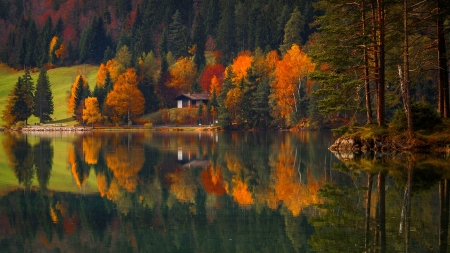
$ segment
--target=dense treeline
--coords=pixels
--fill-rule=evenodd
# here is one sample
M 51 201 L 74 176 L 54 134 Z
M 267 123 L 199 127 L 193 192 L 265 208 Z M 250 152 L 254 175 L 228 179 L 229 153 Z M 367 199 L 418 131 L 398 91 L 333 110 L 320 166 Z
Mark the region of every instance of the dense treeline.
M 224 127 L 236 125 L 242 128 L 285 128 L 309 126 L 316 129 L 336 118 L 342 119 L 341 123 L 376 123 L 380 126 L 388 125 L 398 108 L 397 116 L 404 113 L 411 139 L 413 132 L 412 105 L 418 102 L 429 103 L 429 108 L 436 107 L 441 117 L 448 118 L 450 113 L 448 85 L 449 9 L 441 0 L 421 2 L 413 0 L 399 1 L 352 1 L 251 1 L 200 0 L 160 1 L 100 1 L 93 3 L 82 1 L 47 1 L 45 5 L 39 5 L 33 1 L 25 1 L 20 8 L 8 0 L 1 4 L 12 9 L 1 14 L 6 31 L 1 59 L 11 65 L 19 68 L 41 66 L 49 67 L 81 63 L 100 64 L 95 88 L 91 91 L 85 77 L 79 76 L 73 85 L 68 98 L 68 110 L 79 123 L 133 123 L 143 114 L 175 106 L 175 97 L 181 93 L 211 93 L 211 102 L 195 111 L 190 110 L 177 115 L 163 115 L 165 122 L 185 123 L 190 122 L 209 123 L 217 121 Z
M 284 29 L 294 8 L 298 8 L 301 12 L 300 26 L 296 32 L 299 40 L 305 42 L 311 33 L 309 25 L 313 18 L 313 12 L 310 1 L 290 0 L 277 1 L 273 0 L 258 1 L 252 0 L 241 1 L 209 0 L 138 0 L 131 1 L 115 0 L 83 1 L 79 0 L 49 0 L 44 2 L 33 0 L 16 1 L 2 0 L 0 4 L 0 28 L 1 61 L 17 68 L 30 67 L 38 67 L 46 64 L 57 65 L 72 65 L 78 63 L 105 63 L 124 45 L 128 46 L 133 56 L 133 65 L 138 62 L 134 61 L 144 52 L 164 53 L 160 43 L 165 31 L 167 38 L 167 50 L 171 52 L 175 58 L 188 55 L 188 51 L 196 44 L 197 54 L 196 64 L 201 65 L 205 63 L 202 54 L 205 50 L 220 50 L 223 56 L 221 64 L 229 63 L 240 51 L 248 50 L 253 51 L 258 47 L 267 50 L 278 49 L 283 43 Z

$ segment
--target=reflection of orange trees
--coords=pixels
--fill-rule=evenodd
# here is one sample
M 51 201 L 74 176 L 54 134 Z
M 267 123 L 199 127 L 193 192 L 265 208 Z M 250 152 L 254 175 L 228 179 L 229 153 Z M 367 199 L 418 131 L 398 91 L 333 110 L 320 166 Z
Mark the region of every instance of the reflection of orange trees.
M 68 162 L 71 167 L 71 171 L 74 178 L 78 186 L 80 187 L 84 185 L 88 176 L 88 175 L 83 173 L 79 173 L 80 168 L 81 164 L 79 164 L 79 160 L 77 160 L 75 147 L 72 145 L 70 145 L 68 149 Z
M 134 192 L 136 187 L 138 178 L 137 174 L 141 169 L 145 161 L 144 151 L 142 147 L 134 148 L 136 147 L 119 146 L 116 150 L 106 155 L 106 161 L 107 165 L 111 170 L 116 178 L 119 185 L 123 187 L 129 192 Z
M 99 190 L 101 197 L 103 197 L 107 194 L 108 188 L 108 187 L 105 175 L 101 174 L 103 173 L 98 173 L 96 178 L 98 190 Z
M 200 176 L 202 180 L 204 189 L 209 193 L 218 195 L 219 196 L 225 193 L 226 191 L 227 185 L 223 177 L 220 166 L 216 166 L 216 170 L 211 166 L 209 167 L 204 169 L 202 172 Z
M 233 178 L 232 183 L 233 183 L 233 187 L 232 194 L 234 198 L 234 199 L 239 205 L 244 206 L 248 205 L 253 204 L 254 201 L 251 192 L 249 191 L 247 183 L 242 181 L 240 178 Z
M 248 186 L 244 179 L 242 179 L 242 175 L 245 174 L 245 168 L 240 160 L 234 155 L 228 152 L 227 152 L 225 156 L 227 167 L 230 171 L 230 172 L 234 173 L 232 181 L 232 187 L 231 194 L 236 202 L 240 205 L 251 205 L 254 201 L 252 195 L 248 188 Z
M 100 138 L 92 136 L 86 136 L 83 140 L 82 144 L 83 146 L 84 159 L 87 164 L 91 164 L 92 165 L 97 164 L 100 150 L 102 145 L 101 140 Z
M 185 203 L 195 203 L 195 198 L 197 190 L 197 183 L 191 174 L 191 170 L 178 169 L 173 172 L 168 174 L 167 176 L 170 181 L 170 191 L 174 194 L 178 201 Z
M 276 197 L 278 201 L 283 201 L 284 205 L 292 212 L 293 216 L 298 216 L 302 210 L 302 209 L 314 204 L 320 203 L 321 201 L 318 196 L 318 191 L 321 185 L 317 182 L 314 179 L 308 171 L 307 176 L 308 182 L 307 184 L 300 182 L 299 173 L 294 167 L 294 155 L 288 151 L 291 149 L 289 144 L 282 144 L 276 165 L 274 177 L 275 181 L 274 190 L 275 188 Z
M 117 204 L 116 205 L 118 210 L 125 215 L 127 215 L 129 211 L 132 207 L 132 201 L 131 196 L 127 195 L 127 190 L 126 190 L 120 185 L 119 184 L 117 178 L 113 178 L 111 182 L 108 190 L 106 194 L 107 198 Z

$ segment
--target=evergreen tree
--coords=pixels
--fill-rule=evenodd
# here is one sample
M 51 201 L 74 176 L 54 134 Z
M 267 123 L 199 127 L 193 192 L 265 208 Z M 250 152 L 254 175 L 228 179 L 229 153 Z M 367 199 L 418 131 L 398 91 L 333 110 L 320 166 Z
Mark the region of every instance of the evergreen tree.
M 140 82 L 139 81 L 138 87 L 142 94 L 145 100 L 144 109 L 145 107 L 144 112 L 147 113 L 153 112 L 157 110 L 158 109 L 159 101 L 157 96 L 155 92 L 155 86 L 153 82 L 153 78 L 149 76 L 144 74 L 144 76 Z
M 224 80 L 220 93 L 217 99 L 218 103 L 218 115 L 219 125 L 224 128 L 227 128 L 231 126 L 230 114 L 227 109 L 225 105 L 225 103 L 227 96 L 228 92 L 232 89 L 233 85 L 232 80 L 235 75 L 230 67 L 228 67 L 227 70 L 227 76 Z
M 283 42 L 285 26 L 289 19 L 290 9 L 289 11 L 289 6 L 285 5 L 284 5 L 282 10 L 280 14 L 280 16 L 278 16 L 276 20 L 277 26 L 276 34 L 277 36 L 277 42 L 280 46 Z
M 162 33 L 162 37 L 159 46 L 159 56 L 161 60 L 161 70 L 160 72 L 162 76 L 167 71 L 169 67 L 165 56 L 168 52 L 168 49 L 167 32 L 165 28 Z
M 190 88 L 190 92 L 193 93 L 201 93 L 202 91 L 202 90 L 198 82 L 194 82 Z
M 115 54 L 113 50 L 112 50 L 110 46 L 107 46 L 104 52 L 104 54 L 103 58 L 102 63 L 105 64 L 110 60 L 114 58 Z
M 299 10 L 296 6 L 294 10 L 291 14 L 290 18 L 286 24 L 284 30 L 284 36 L 283 43 L 280 47 L 280 51 L 284 54 L 288 49 L 290 49 L 293 44 L 301 45 L 301 34 L 303 31 L 304 23 L 304 19 Z
M 270 108 L 269 104 L 270 86 L 270 79 L 266 78 L 258 83 L 257 89 L 255 92 L 254 101 L 253 99 L 252 108 L 255 113 L 253 118 L 254 126 L 265 129 L 269 127 L 270 123 Z
M 249 14 L 249 6 L 245 5 L 247 4 L 243 2 L 238 2 L 235 9 L 236 23 L 235 33 L 236 35 L 236 45 L 238 49 L 238 51 L 243 51 L 248 50 L 249 46 L 248 39 L 251 38 L 249 29 L 249 18 L 254 18 L 254 16 L 250 15 Z
M 195 18 L 194 22 L 193 41 L 192 41 L 196 46 L 195 54 L 194 57 L 194 61 L 197 67 L 199 73 L 200 73 L 204 66 L 206 61 L 205 56 L 205 50 L 206 38 L 204 22 L 203 17 L 201 13 L 199 13 Z
M 50 43 L 54 34 L 52 28 L 53 30 L 53 25 L 51 17 L 49 16 L 46 20 L 46 21 L 42 30 L 39 36 L 37 47 L 38 47 L 38 51 L 37 49 L 39 60 L 38 58 L 39 64 L 41 66 L 46 63 L 49 62 L 49 53 Z
M 204 5 L 206 9 L 206 17 L 204 22 L 205 24 L 205 33 L 210 36 L 215 37 L 216 33 L 216 29 L 219 21 L 220 13 L 219 1 L 217 0 L 207 0 L 209 1 L 204 1 Z
M 106 94 L 108 94 L 113 88 L 113 82 L 110 75 L 109 70 L 108 72 L 107 70 L 106 75 L 103 87 L 105 88 Z M 99 105 L 102 104 L 104 103 L 102 102 L 101 104 L 99 99 Z M 104 101 L 104 100 L 105 99 L 101 100 Z
M 197 110 L 197 123 L 200 124 L 202 123 L 203 116 L 204 110 L 204 106 L 202 102 L 201 102 L 198 107 Z
M 233 3 L 225 3 L 223 9 L 221 13 L 221 17 L 220 21 L 218 25 L 217 34 L 217 45 L 218 49 L 222 51 L 222 52 L 225 57 L 225 62 L 229 62 L 233 59 L 236 54 L 237 50 L 235 34 L 235 11 Z
M 25 66 L 32 67 L 37 66 L 38 60 L 38 53 L 35 40 L 38 38 L 38 34 L 35 22 L 32 18 L 29 22 L 25 36 L 26 51 L 25 52 L 24 64 Z
M 32 115 L 33 103 L 33 98 L 30 94 L 29 90 L 25 81 L 23 77 L 19 77 L 17 82 L 14 87 L 9 94 L 7 104 L 3 112 L 2 119 L 9 126 L 14 124 L 20 121 L 24 121 L 26 122 L 28 118 Z
M 181 56 L 182 56 L 186 55 L 187 51 L 188 39 L 188 34 L 186 26 L 182 23 L 182 22 L 179 10 L 177 10 L 173 16 L 172 15 L 173 20 L 171 24 L 169 25 L 168 46 L 169 51 L 173 53 L 173 54 L 176 60 L 177 59 Z
M 51 89 L 51 85 L 47 73 L 46 69 L 42 67 L 40 70 L 39 76 L 36 84 L 36 88 L 34 96 L 34 110 L 33 115 L 39 118 L 41 124 L 42 123 L 52 120 L 51 119 L 50 115 L 52 115 L 54 111 L 53 97 Z
M 98 17 L 93 19 L 89 26 L 84 30 L 80 40 L 79 47 L 80 47 L 79 54 L 79 58 L 80 62 L 89 62 L 100 63 L 104 57 L 104 53 L 106 49 L 109 44 L 108 39 L 106 35 L 106 31 L 102 17 Z

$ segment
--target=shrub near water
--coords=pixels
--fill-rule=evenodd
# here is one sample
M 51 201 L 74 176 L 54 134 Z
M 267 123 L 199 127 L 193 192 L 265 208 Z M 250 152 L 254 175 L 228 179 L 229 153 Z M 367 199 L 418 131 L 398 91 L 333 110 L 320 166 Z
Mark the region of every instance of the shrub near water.
M 412 118 L 414 131 L 423 130 L 430 130 L 434 128 L 437 124 L 443 123 L 438 113 L 435 108 L 426 102 L 414 102 L 411 106 L 412 114 Z M 399 131 L 403 131 L 407 129 L 407 122 L 405 113 L 403 108 L 397 109 L 391 122 L 389 125 L 392 128 Z

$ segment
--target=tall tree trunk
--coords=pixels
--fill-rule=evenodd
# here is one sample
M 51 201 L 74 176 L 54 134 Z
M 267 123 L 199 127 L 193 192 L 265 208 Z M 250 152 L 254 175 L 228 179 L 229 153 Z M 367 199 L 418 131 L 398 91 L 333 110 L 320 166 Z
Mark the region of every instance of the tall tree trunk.
M 363 51 L 364 57 L 364 77 L 365 93 L 366 107 L 367 123 L 370 124 L 373 122 L 372 113 L 371 102 L 370 89 L 369 68 L 368 49 L 366 44 L 364 42 L 364 53 Z M 366 34 L 366 18 L 365 1 L 363 0 L 361 12 L 362 12 L 362 31 L 364 38 Z
M 372 49 L 373 55 L 373 69 L 374 73 L 373 73 L 375 82 L 376 98 L 377 103 L 378 101 L 378 97 L 379 77 L 379 71 L 378 50 L 378 40 L 376 26 L 377 28 L 377 18 L 375 1 L 371 2 L 372 23 L 372 33 L 373 45 Z M 377 111 L 377 116 L 378 114 L 378 106 L 376 107 Z
M 408 20 L 408 0 L 404 0 L 404 62 L 403 60 L 404 66 L 404 74 L 402 94 L 404 99 L 404 104 L 405 114 L 407 119 L 408 133 L 409 139 L 412 140 L 414 136 L 413 135 L 412 115 L 411 108 L 410 91 L 409 68 L 409 55 Z
M 437 32 L 438 54 L 438 70 L 439 74 L 438 93 L 438 109 L 442 118 L 448 118 L 450 113 L 449 100 L 449 84 L 448 73 L 446 52 L 444 24 L 442 12 L 443 0 L 437 0 Z
M 379 59 L 378 78 L 377 101 L 377 118 L 379 127 L 385 125 L 385 65 L 385 15 L 384 0 L 376 0 L 377 2 L 378 29 L 378 53 Z

